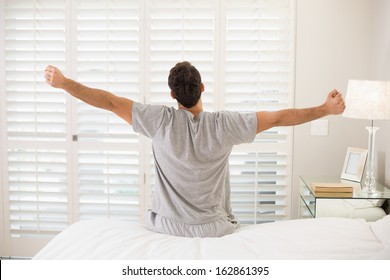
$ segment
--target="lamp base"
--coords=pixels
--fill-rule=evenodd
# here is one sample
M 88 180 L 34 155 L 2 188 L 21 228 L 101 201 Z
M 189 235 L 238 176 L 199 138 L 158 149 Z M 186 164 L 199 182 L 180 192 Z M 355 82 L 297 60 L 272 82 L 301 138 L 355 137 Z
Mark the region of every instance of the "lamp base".
M 376 188 L 376 181 L 374 176 L 374 172 L 367 171 L 366 174 L 365 181 L 364 179 L 365 186 L 362 190 L 362 192 L 365 196 L 370 197 L 376 197 L 380 195 Z
M 374 168 L 374 153 L 375 134 L 379 127 L 374 127 L 373 124 L 373 120 L 370 127 L 366 127 L 369 133 L 368 138 L 369 149 L 368 150 L 368 161 L 366 170 L 366 174 L 364 182 L 366 187 L 363 188 L 363 192 L 367 193 L 367 196 L 372 197 L 374 197 L 378 195 L 378 193 L 376 189 L 376 184 Z
M 367 187 L 364 187 L 361 191 L 360 195 L 364 197 L 371 197 L 369 198 L 381 197 L 381 193 L 377 191 L 375 187 L 371 187 L 365 186 Z

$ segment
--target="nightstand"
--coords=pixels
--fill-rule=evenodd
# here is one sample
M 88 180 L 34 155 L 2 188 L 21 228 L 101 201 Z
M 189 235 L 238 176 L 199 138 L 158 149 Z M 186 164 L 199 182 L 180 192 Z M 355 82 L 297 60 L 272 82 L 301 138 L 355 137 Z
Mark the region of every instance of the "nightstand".
M 386 199 L 390 199 L 390 189 L 377 182 L 376 187 L 379 194 L 373 197 L 362 191 L 365 184 L 346 180 L 342 180 L 336 176 L 329 176 L 325 177 L 315 176 L 300 176 L 299 189 L 300 187 L 300 218 L 312 218 L 328 216 L 335 216 L 357 218 L 364 218 L 367 220 L 375 220 L 375 217 L 380 218 L 381 213 L 385 215 L 384 210 L 379 207 Z M 337 194 L 327 197 L 317 197 L 311 188 L 313 183 L 340 183 L 347 184 L 353 187 L 353 192 L 350 197 L 337 196 Z M 373 218 L 367 219 L 368 216 L 373 216 Z

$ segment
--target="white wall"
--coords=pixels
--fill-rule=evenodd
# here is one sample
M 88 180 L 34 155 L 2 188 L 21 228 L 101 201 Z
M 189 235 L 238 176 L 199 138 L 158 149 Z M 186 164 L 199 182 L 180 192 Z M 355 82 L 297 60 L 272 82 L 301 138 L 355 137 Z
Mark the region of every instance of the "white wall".
M 297 36 L 296 85 L 296 92 L 295 107 L 300 108 L 318 105 L 324 102 L 327 93 L 335 87 L 345 95 L 348 79 L 369 79 L 371 75 L 372 41 L 372 0 L 297 0 Z M 329 131 L 328 136 L 310 136 L 310 123 L 295 127 L 294 132 L 293 186 L 293 218 L 297 217 L 299 199 L 298 186 L 299 175 L 340 175 L 348 146 L 362 148 L 367 147 L 367 131 L 363 128 L 368 122 L 346 118 L 339 116 L 326 117 L 329 121 Z
M 372 60 L 372 79 L 379 80 L 390 80 L 390 0 L 373 0 L 373 11 L 374 15 L 373 22 L 373 48 L 374 50 Z M 377 166 L 376 168 L 378 181 L 383 182 L 388 186 L 390 185 L 390 120 L 377 122 L 375 124 L 381 128 L 376 133 Z

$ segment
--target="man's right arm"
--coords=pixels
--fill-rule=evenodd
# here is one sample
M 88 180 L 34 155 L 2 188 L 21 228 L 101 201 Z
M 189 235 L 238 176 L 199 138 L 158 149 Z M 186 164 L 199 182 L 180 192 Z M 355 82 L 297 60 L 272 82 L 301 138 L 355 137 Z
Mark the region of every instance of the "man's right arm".
M 95 107 L 111 111 L 123 119 L 131 125 L 132 123 L 132 111 L 133 101 L 129 99 L 122 97 L 117 96 L 109 92 L 103 90 L 91 88 L 85 86 L 79 83 L 65 77 L 60 70 L 53 66 L 47 66 L 45 73 L 45 78 L 48 84 L 56 88 L 60 88 L 64 90 L 73 96 Z

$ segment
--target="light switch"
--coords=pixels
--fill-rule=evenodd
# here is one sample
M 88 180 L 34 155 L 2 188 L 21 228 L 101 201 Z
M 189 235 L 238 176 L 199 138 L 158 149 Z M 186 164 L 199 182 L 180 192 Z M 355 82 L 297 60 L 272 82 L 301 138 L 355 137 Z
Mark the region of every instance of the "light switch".
M 328 120 L 326 119 L 319 119 L 311 122 L 311 135 L 314 136 L 328 136 Z

